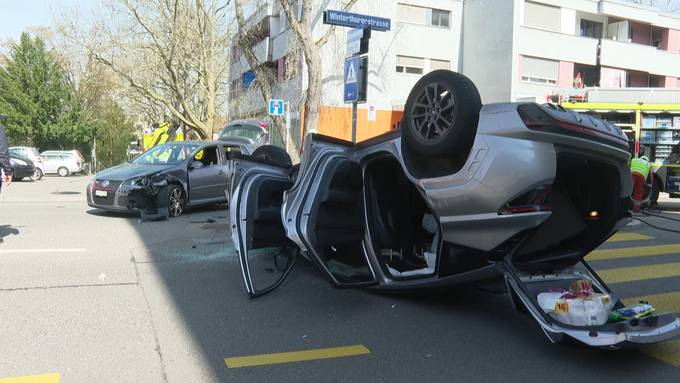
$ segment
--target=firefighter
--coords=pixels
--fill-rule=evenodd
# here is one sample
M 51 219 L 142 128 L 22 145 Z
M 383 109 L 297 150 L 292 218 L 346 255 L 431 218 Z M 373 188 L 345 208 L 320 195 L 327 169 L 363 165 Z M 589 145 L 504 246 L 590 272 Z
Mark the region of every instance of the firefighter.
M 632 174 L 633 184 L 633 204 L 634 202 L 633 211 L 636 212 L 640 212 L 641 205 L 644 193 L 644 187 L 648 176 L 651 169 L 651 165 L 648 158 L 645 156 L 634 158 L 631 162 L 630 169 Z

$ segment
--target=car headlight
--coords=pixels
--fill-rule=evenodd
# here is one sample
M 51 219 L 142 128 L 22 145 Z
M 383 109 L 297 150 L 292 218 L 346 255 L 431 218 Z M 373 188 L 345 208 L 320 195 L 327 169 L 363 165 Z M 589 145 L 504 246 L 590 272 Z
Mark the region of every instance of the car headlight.
M 134 178 L 125 181 L 122 186 L 133 187 L 145 187 L 149 186 L 150 182 L 149 177 L 145 176 Z

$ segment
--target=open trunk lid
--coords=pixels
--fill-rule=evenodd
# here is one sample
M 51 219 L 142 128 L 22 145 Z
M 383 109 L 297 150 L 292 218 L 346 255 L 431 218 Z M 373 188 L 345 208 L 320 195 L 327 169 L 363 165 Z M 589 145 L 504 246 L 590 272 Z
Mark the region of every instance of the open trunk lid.
M 513 304 L 525 307 L 529 314 L 539 325 L 547 337 L 553 342 L 560 342 L 568 337 L 593 347 L 613 348 L 632 347 L 672 340 L 680 337 L 680 319 L 673 313 L 653 313 L 640 318 L 631 318 L 619 322 L 597 325 L 579 326 L 561 322 L 553 312 L 547 312 L 540 306 L 537 296 L 541 293 L 556 289 L 563 289 L 574 281 L 585 279 L 591 281 L 595 292 L 608 295 L 612 303 L 612 310 L 623 308 L 624 304 L 606 285 L 584 261 L 572 267 L 548 273 L 520 271 L 507 261 L 502 264 L 508 290 L 513 300 Z

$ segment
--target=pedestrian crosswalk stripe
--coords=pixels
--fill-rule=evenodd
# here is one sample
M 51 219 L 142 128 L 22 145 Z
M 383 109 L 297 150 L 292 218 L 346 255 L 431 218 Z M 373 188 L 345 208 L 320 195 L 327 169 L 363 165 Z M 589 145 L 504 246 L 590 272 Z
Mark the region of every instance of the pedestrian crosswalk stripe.
M 626 304 L 635 304 L 640 301 L 647 301 L 655 307 L 657 312 L 680 312 L 680 292 L 672 292 L 668 293 L 658 294 L 624 299 Z M 680 340 L 675 340 L 652 345 L 643 349 L 645 353 L 653 357 L 676 367 L 680 367 Z
M 587 261 L 602 260 L 643 256 L 651 256 L 656 255 L 680 253 L 680 244 L 671 244 L 667 245 L 660 245 L 650 246 L 632 247 L 617 249 L 608 249 L 596 250 L 588 254 L 586 258 Z
M 645 301 L 648 302 L 654 306 L 657 312 L 680 312 L 680 290 L 675 292 L 671 292 L 630 298 L 624 298 L 624 303 L 631 305 L 635 304 L 641 301 Z
M 49 374 L 45 374 L 28 376 L 14 377 L 4 378 L 0 378 L 0 383 L 59 383 L 60 379 L 60 373 L 51 373 Z
M 645 266 L 619 268 L 600 270 L 598 272 L 599 276 L 607 283 L 617 283 L 662 278 L 669 277 L 680 276 L 680 262 L 676 263 L 657 264 Z
M 615 234 L 606 241 L 608 243 L 621 242 L 625 241 L 646 240 L 653 239 L 652 237 L 637 233 L 622 233 L 620 232 Z

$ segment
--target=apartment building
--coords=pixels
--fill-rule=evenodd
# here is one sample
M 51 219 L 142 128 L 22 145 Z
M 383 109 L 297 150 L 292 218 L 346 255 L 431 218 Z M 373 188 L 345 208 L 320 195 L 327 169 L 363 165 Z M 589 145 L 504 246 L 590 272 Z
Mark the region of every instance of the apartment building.
M 364 139 L 394 128 L 401 119 L 406 98 L 412 86 L 423 74 L 436 69 L 449 69 L 464 73 L 475 82 L 485 103 L 522 100 L 544 102 L 549 99 L 578 97 L 587 88 L 656 88 L 677 89 L 680 84 L 680 18 L 655 9 L 620 0 L 358 0 L 352 12 L 388 17 L 393 21 L 389 32 L 373 32 L 369 52 L 368 101 L 359 107 L 358 140 Z M 259 37 L 255 50 L 261 62 L 276 70 L 280 80 L 275 93 L 293 104 L 294 120 L 299 121 L 300 90 L 305 88 L 304 64 L 278 0 L 252 1 L 247 12 L 249 26 Z M 351 108 L 342 102 L 343 68 L 346 28 L 338 28 L 333 37 L 322 47 L 324 87 L 318 127 L 319 132 L 343 138 L 350 138 Z M 265 113 L 264 106 L 259 98 L 246 97 L 255 78 L 236 46 L 232 50 L 230 111 L 232 119 Z M 313 32 L 320 37 L 326 30 L 319 10 L 313 19 Z M 326 8 L 340 9 L 340 0 L 330 0 Z M 294 76 L 286 76 L 293 68 L 299 69 Z

